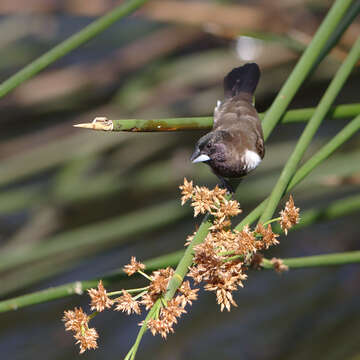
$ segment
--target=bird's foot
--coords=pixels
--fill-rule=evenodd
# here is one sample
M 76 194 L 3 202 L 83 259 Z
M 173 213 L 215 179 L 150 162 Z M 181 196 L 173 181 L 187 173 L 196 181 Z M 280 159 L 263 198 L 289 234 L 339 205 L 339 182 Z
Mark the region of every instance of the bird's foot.
M 230 182 L 223 178 L 224 177 L 218 176 L 220 182 L 219 186 L 222 188 L 226 189 L 229 194 L 229 195 L 233 195 L 235 192 L 233 187 L 230 183 Z

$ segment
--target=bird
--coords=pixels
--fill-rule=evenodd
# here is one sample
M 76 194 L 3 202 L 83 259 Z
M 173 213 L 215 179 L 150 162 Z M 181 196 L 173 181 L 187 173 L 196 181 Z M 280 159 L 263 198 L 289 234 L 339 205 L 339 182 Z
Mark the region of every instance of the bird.
M 260 79 L 260 67 L 255 63 L 248 63 L 244 65 L 233 69 L 224 77 L 224 100 L 218 101 L 214 111 L 214 121 L 212 130 L 198 140 L 195 146 L 195 150 L 190 159 L 194 163 L 202 162 L 210 166 L 213 172 L 220 180 L 220 186 L 226 189 L 230 193 L 234 193 L 233 183 L 232 179 L 241 179 L 256 168 L 264 158 L 265 152 L 263 132 L 258 114 L 253 104 L 253 95 Z

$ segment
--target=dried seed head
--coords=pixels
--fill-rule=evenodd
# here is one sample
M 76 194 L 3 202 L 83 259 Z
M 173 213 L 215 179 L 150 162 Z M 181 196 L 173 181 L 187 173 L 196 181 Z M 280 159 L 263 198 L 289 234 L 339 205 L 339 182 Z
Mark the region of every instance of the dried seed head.
M 133 275 L 135 273 L 140 270 L 142 271 L 145 269 L 145 265 L 142 263 L 135 260 L 137 259 L 133 256 L 132 255 L 130 264 L 124 266 L 123 270 L 129 276 Z
M 122 295 L 114 300 L 116 304 L 115 310 L 117 311 L 121 311 L 128 314 L 129 315 L 133 313 L 140 314 L 141 312 L 138 301 L 134 300 L 130 294 L 125 290 L 122 290 L 123 295 Z
M 105 289 L 103 285 L 101 279 L 98 284 L 98 289 L 93 289 L 93 288 L 88 290 L 88 293 L 91 299 L 91 310 L 95 310 L 99 312 L 101 312 L 107 308 L 111 308 L 113 304 L 113 301 L 108 297 Z
M 281 273 L 289 270 L 288 266 L 284 264 L 282 260 L 278 258 L 272 258 L 271 261 L 274 267 L 274 270 L 279 273 Z
M 293 199 L 291 195 L 290 195 L 289 199 L 286 203 L 284 210 L 283 209 L 280 213 L 281 220 L 280 218 L 280 225 L 285 234 L 286 236 L 290 228 L 298 223 L 300 219 L 299 214 L 299 208 L 295 207 Z

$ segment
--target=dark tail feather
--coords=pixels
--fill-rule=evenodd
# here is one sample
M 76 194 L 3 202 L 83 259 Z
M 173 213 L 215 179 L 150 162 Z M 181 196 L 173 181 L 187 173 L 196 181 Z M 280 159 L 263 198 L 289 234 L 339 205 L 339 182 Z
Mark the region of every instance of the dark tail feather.
M 234 68 L 224 79 L 224 90 L 226 98 L 235 96 L 242 92 L 248 93 L 252 95 L 256 88 L 259 81 L 260 75 L 260 71 L 259 66 L 255 63 L 249 63 L 240 67 Z

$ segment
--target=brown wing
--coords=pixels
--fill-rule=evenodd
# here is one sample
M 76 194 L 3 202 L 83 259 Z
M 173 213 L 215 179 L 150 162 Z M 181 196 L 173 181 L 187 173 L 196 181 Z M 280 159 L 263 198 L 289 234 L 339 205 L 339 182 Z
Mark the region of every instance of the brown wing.
M 262 160 L 264 157 L 265 153 L 264 138 L 263 140 L 262 136 L 258 136 L 256 143 L 256 148 L 258 153 Z

